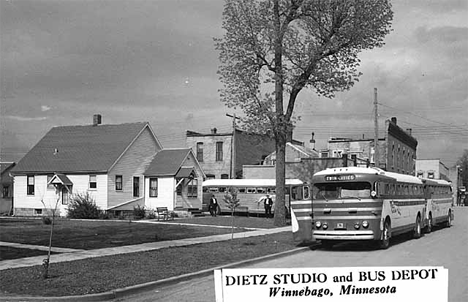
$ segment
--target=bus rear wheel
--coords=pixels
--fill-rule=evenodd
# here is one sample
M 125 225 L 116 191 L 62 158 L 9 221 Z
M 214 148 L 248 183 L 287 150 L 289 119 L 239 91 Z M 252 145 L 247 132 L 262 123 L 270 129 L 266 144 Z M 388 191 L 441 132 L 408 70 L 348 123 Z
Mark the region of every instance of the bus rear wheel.
M 432 232 L 433 226 L 432 216 L 430 213 L 429 216 L 427 224 L 426 229 L 425 228 L 426 233 L 430 233 Z
M 421 237 L 422 232 L 421 231 L 421 219 L 419 215 L 416 218 L 415 224 L 413 232 L 413 238 L 417 239 Z
M 448 228 L 450 228 L 452 224 L 452 218 L 450 210 L 448 213 L 447 219 L 445 225 Z
M 382 238 L 379 240 L 378 245 L 380 249 L 388 249 L 388 248 L 390 245 L 390 235 L 391 231 L 390 228 L 390 224 L 388 220 L 386 220 L 383 227 L 382 234 Z

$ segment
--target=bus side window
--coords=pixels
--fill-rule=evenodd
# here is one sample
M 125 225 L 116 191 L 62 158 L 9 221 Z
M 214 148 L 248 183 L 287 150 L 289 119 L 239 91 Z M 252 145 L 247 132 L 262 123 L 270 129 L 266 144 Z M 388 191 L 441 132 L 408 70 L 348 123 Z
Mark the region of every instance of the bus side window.
M 238 192 L 241 193 L 245 193 L 246 192 L 246 188 L 242 187 L 240 187 L 239 189 L 238 187 Z
M 247 193 L 255 193 L 256 191 L 256 189 L 254 188 L 247 188 Z

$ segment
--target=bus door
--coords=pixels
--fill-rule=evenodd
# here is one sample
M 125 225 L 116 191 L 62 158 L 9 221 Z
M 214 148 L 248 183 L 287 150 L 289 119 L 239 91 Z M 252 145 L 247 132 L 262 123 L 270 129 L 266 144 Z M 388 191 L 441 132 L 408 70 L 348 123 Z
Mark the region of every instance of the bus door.
M 308 194 L 307 198 L 303 198 L 304 196 L 301 191 L 305 190 L 301 187 L 296 187 L 302 193 L 296 196 L 301 198 L 293 199 L 290 202 L 290 206 L 291 222 L 294 241 L 297 243 L 307 243 L 313 241 L 312 230 L 312 225 L 313 221 L 312 216 L 312 198 L 311 194 Z M 308 186 L 306 192 L 309 192 L 309 188 Z

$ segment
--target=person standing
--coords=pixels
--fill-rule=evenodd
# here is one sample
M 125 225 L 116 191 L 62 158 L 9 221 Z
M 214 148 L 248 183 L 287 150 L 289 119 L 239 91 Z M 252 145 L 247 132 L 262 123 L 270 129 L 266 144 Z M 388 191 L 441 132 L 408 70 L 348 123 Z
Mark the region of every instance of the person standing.
M 266 219 L 267 218 L 273 217 L 272 213 L 272 209 L 273 201 L 269 194 L 266 194 L 266 197 L 264 199 L 264 205 Z
M 218 208 L 218 204 L 217 200 L 213 194 L 210 199 L 209 209 L 211 216 L 215 217 L 217 216 Z

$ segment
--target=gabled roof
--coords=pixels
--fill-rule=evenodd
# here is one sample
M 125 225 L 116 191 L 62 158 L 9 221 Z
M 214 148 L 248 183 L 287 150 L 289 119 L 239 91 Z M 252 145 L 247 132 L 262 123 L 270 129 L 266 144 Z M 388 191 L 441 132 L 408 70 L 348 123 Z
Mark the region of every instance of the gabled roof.
M 54 127 L 27 153 L 11 171 L 12 174 L 31 173 L 67 173 L 76 172 L 80 173 L 99 172 L 107 172 L 115 163 L 145 128 L 149 128 L 154 137 L 154 135 L 148 123 L 128 123 L 128 124 L 88 126 L 72 126 Z M 155 137 L 156 144 L 159 144 L 157 138 Z
M 0 174 L 4 174 L 8 169 L 12 168 L 15 164 L 14 162 L 0 162 Z
M 187 148 L 180 149 L 164 149 L 157 153 L 148 167 L 144 175 L 147 176 L 172 176 L 176 175 L 185 160 L 191 151 L 191 149 Z

